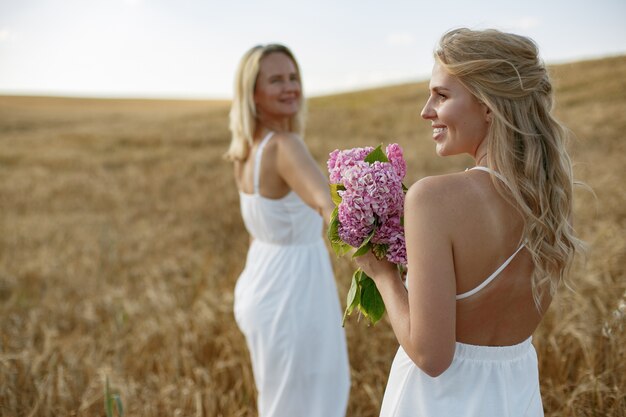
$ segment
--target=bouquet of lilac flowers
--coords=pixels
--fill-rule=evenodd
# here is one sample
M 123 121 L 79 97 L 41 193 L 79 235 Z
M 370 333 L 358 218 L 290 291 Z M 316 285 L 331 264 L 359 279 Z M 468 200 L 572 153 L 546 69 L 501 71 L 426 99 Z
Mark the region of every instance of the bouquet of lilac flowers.
M 363 255 L 371 250 L 379 260 L 385 258 L 397 265 L 402 273 L 406 270 L 407 261 L 403 222 L 404 195 L 406 190 L 402 182 L 406 172 L 406 165 L 401 147 L 396 144 L 389 144 L 383 153 L 381 146 L 332 151 L 328 163 L 332 199 L 336 206 L 332 215 L 328 235 L 332 247 L 336 254 L 340 256 L 355 248 L 354 257 Z M 385 309 L 383 301 L 372 279 L 358 268 L 353 275 L 343 320 L 356 308 L 374 324 L 383 316 Z

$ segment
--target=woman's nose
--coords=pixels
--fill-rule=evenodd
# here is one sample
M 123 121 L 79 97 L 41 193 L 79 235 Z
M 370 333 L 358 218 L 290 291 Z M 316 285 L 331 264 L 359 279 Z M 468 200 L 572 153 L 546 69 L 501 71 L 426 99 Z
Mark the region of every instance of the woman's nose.
M 429 99 L 426 103 L 421 111 L 421 117 L 427 120 L 430 119 L 434 118 L 436 113 L 435 112 L 431 104 L 431 100 Z
M 287 82 L 285 86 L 287 91 L 291 92 L 300 90 L 300 85 L 299 81 L 294 80 L 290 80 L 292 81 Z

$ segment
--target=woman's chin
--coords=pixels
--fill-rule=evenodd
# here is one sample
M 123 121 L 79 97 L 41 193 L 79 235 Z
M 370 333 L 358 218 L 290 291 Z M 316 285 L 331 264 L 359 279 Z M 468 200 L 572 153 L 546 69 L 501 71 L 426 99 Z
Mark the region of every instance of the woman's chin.
M 439 142 L 436 146 L 436 154 L 441 157 L 443 157 L 448 156 L 448 152 L 447 154 L 445 147 L 441 144 Z

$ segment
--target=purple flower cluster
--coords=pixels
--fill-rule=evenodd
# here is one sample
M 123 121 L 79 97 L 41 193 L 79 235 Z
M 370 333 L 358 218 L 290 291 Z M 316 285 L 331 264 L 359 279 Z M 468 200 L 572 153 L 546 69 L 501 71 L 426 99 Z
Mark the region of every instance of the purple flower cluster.
M 343 201 L 338 205 L 339 235 L 342 241 L 354 247 L 359 247 L 372 232 L 371 244 L 377 245 L 391 262 L 406 265 L 406 251 L 403 227 L 401 221 L 403 215 L 404 195 L 402 182 L 407 170 L 401 147 L 395 143 L 386 147 L 385 153 L 389 162 L 378 162 L 368 163 L 363 160 L 374 149 L 370 147 L 349 149 L 341 151 L 336 150 L 331 153 L 328 165 L 331 183 L 343 185 L 345 189 L 337 192 Z
M 345 150 L 335 150 L 330 153 L 327 164 L 329 172 L 329 179 L 332 184 L 338 184 L 342 183 L 342 180 L 346 171 L 359 163 L 364 164 L 364 158 L 375 149 L 372 147 L 366 147 L 364 148 L 356 148 Z
M 401 179 L 404 179 L 406 172 L 406 165 L 405 161 L 403 157 L 403 152 L 401 147 L 397 144 L 394 143 L 387 146 L 386 151 L 387 156 L 391 164 L 399 175 Z

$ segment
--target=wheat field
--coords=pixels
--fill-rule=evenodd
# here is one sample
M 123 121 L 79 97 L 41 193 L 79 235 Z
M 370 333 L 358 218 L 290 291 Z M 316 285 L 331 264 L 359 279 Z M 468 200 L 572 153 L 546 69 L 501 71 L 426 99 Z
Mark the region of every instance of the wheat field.
M 248 239 L 241 219 L 230 165 L 220 158 L 230 141 L 227 126 L 228 102 L 204 101 L 110 100 L 4 96 L 0 100 L 0 416 L 104 416 L 106 380 L 128 416 L 183 416 L 240 417 L 256 415 L 254 386 L 247 349 L 232 315 L 233 287 L 244 262 Z M 626 416 L 626 167 L 626 56 L 550 67 L 556 86 L 556 114 L 574 133 L 570 148 L 577 178 L 594 190 L 576 189 L 575 228 L 590 247 L 586 258 L 574 265 L 568 290 L 564 285 L 533 339 L 539 355 L 541 386 L 546 416 Z M 332 149 L 397 142 L 403 146 L 408 164 L 407 184 L 425 176 L 460 170 L 472 164 L 468 157 L 438 158 L 434 152 L 429 125 L 418 117 L 428 90 L 424 82 L 310 99 L 306 141 L 321 168 Z M 377 417 L 390 365 L 398 345 L 385 318 L 373 328 L 352 318 L 346 324 L 352 379 L 348 417 Z M 347 260 L 332 257 L 340 296 L 343 302 L 353 267 Z

